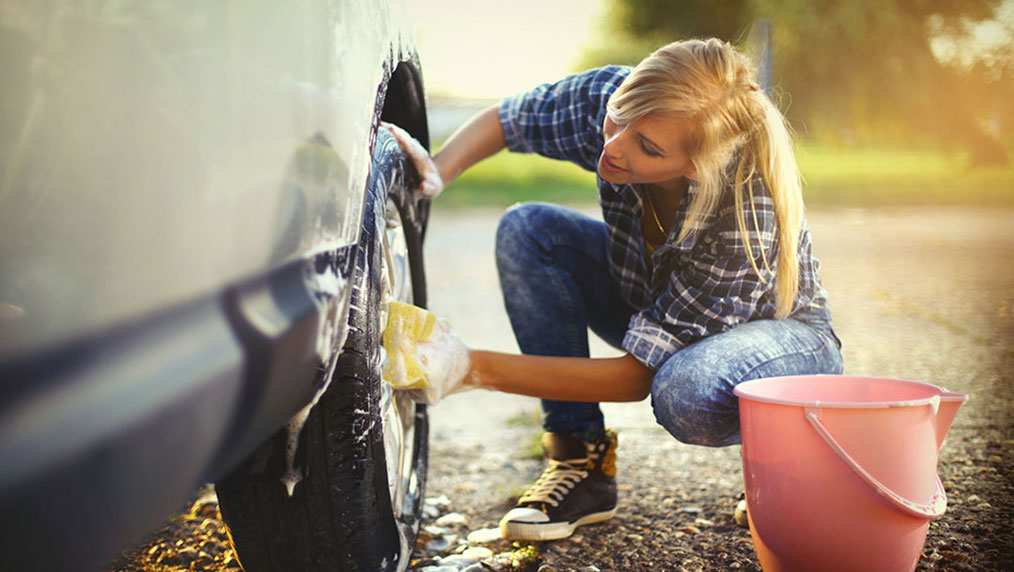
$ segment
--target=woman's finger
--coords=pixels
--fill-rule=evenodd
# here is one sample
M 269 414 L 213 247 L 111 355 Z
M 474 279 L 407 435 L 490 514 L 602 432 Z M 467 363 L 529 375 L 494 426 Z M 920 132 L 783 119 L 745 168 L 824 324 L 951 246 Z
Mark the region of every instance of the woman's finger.
M 430 198 L 437 196 L 445 186 L 436 166 L 425 147 L 407 132 L 396 125 L 381 121 L 380 125 L 390 131 L 407 157 L 412 161 L 421 179 L 418 191 Z

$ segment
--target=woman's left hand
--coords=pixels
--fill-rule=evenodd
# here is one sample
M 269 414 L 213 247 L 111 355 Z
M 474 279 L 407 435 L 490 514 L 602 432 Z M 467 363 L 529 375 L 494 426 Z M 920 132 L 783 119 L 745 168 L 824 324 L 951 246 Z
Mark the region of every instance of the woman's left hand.
M 385 122 L 380 122 L 381 127 L 388 129 L 396 139 L 403 152 L 409 159 L 417 170 L 421 180 L 418 192 L 429 198 L 436 197 L 443 189 L 445 184 L 436 165 L 423 145 L 410 134 L 398 126 Z

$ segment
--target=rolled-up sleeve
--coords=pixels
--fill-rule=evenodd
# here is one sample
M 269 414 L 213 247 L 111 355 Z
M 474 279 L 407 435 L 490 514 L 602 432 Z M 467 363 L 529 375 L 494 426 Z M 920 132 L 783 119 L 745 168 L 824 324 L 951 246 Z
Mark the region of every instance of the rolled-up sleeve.
M 684 347 L 700 339 L 729 330 L 737 325 L 758 317 L 773 315 L 775 302 L 775 276 L 778 240 L 773 205 L 768 195 L 756 198 L 756 219 L 747 207 L 746 226 L 752 252 L 759 274 L 750 263 L 750 256 L 741 239 L 733 207 L 720 210 L 715 223 L 701 233 L 691 247 L 685 250 L 673 249 L 663 269 L 667 274 L 651 304 L 632 316 L 622 346 L 646 366 L 656 370 L 671 356 Z M 767 268 L 762 256 L 768 260 Z
M 630 320 L 627 331 L 621 344 L 623 349 L 632 355 L 646 366 L 654 370 L 658 370 L 665 361 L 683 347 L 676 337 L 658 323 L 641 312 L 633 315 Z
M 532 153 L 555 159 L 570 161 L 589 171 L 594 171 L 602 148 L 602 129 L 608 98 L 629 73 L 629 68 L 618 66 L 607 66 L 572 75 L 554 83 L 543 84 L 529 91 L 504 99 L 499 108 L 499 117 L 508 149 L 515 152 Z

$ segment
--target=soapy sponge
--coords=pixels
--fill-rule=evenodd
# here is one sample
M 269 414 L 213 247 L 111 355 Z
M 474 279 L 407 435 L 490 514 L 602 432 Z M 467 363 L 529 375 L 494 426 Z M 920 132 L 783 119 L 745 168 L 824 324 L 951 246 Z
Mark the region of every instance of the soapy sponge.
M 433 334 L 437 323 L 437 317 L 425 309 L 406 303 L 391 301 L 389 308 L 388 322 L 384 331 L 382 343 L 387 355 L 387 363 L 382 376 L 396 389 L 421 389 L 429 386 L 430 381 L 420 362 L 418 343 L 428 341 Z

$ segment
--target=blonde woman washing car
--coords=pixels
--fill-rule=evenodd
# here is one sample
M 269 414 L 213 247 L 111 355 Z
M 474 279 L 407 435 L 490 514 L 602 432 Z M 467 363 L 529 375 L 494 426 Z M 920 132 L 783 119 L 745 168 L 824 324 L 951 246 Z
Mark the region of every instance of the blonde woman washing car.
M 421 191 L 433 195 L 467 168 L 505 148 L 572 162 L 597 173 L 602 222 L 553 204 L 524 204 L 510 208 L 499 223 L 496 251 L 502 293 L 522 356 L 477 350 L 462 352 L 464 363 L 432 375 L 429 400 L 462 388 L 478 387 L 542 398 L 548 468 L 500 523 L 505 538 L 540 540 L 568 537 L 577 526 L 610 518 L 616 512 L 615 433 L 606 429 L 598 402 L 651 399 L 656 420 L 681 442 L 717 447 L 739 443 L 738 408 L 733 386 L 759 377 L 842 372 L 841 357 L 803 214 L 799 176 L 784 118 L 757 83 L 752 62 L 727 43 L 712 39 L 675 42 L 656 51 L 635 67 L 610 66 L 587 71 L 506 99 L 498 106 L 480 113 L 459 129 L 432 159 L 404 133 L 396 133 L 425 179 Z M 626 353 L 622 357 L 589 359 L 587 328 Z M 460 343 L 449 333 L 442 343 Z

